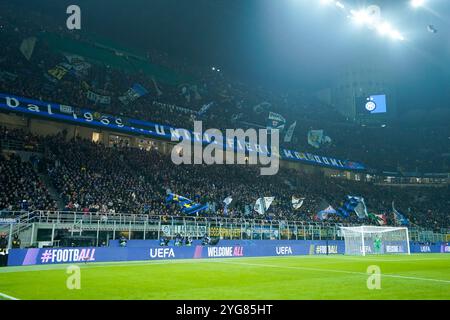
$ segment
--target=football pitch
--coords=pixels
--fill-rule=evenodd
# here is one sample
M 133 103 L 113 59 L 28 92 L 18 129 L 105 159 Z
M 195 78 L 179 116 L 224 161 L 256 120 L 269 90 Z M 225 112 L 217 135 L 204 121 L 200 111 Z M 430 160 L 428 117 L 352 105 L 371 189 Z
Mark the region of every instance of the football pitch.
M 67 265 L 46 265 L 0 268 L 0 299 L 42 299 L 46 300 L 71 299 L 159 299 L 191 300 L 240 299 L 271 299 L 275 300 L 302 299 L 434 299 L 450 300 L 450 254 L 414 254 L 409 256 L 376 256 L 362 257 L 340 256 L 303 256 L 252 258 L 236 258 L 100 263 L 79 264 L 80 289 L 67 289 L 67 280 L 71 275 L 67 273 Z M 368 289 L 368 282 L 372 286 L 377 284 L 377 278 L 367 271 L 370 266 L 381 271 L 381 275 L 378 289 Z

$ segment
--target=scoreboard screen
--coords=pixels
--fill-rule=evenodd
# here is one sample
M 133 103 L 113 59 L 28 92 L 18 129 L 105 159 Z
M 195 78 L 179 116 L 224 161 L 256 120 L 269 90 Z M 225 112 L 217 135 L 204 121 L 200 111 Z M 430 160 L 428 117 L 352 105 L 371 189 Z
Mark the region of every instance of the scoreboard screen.
M 371 95 L 367 97 L 361 97 L 356 99 L 357 103 L 357 109 L 359 114 L 376 114 L 385 113 L 387 112 L 387 108 L 386 95 Z

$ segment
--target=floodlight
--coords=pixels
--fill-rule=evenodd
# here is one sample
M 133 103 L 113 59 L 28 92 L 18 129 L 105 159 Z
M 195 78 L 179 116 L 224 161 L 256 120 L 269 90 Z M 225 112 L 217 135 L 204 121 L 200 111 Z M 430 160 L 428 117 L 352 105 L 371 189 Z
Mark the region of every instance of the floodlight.
M 393 30 L 391 26 L 388 22 L 384 22 L 378 26 L 377 27 L 377 31 L 382 35 L 384 35 L 392 32 Z

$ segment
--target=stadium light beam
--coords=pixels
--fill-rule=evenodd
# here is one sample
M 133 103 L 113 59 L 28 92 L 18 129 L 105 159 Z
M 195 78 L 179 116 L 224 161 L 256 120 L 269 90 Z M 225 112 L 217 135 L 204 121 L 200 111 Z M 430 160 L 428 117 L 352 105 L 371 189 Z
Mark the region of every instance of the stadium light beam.
M 336 6 L 341 9 L 345 9 L 345 5 L 342 3 L 338 1 L 336 1 Z
M 390 24 L 386 22 L 385 22 L 377 26 L 377 30 L 380 35 L 384 35 L 389 34 L 394 31 L 393 30 Z
M 410 3 L 413 8 L 417 8 L 423 6 L 425 4 L 425 0 L 411 0 Z
M 374 21 L 374 19 L 366 10 L 362 10 L 354 11 L 356 10 L 352 10 L 350 11 L 351 15 L 351 19 L 356 23 L 360 25 L 369 25 L 369 26 L 373 25 Z
M 405 40 L 404 38 L 399 31 L 395 30 L 390 33 L 390 37 L 395 40 L 399 40 L 401 41 Z
M 396 40 L 402 41 L 405 40 L 405 39 L 401 33 L 397 30 L 396 30 L 387 22 L 385 22 L 377 26 L 377 30 L 380 35 L 384 36 L 388 35 L 391 39 Z

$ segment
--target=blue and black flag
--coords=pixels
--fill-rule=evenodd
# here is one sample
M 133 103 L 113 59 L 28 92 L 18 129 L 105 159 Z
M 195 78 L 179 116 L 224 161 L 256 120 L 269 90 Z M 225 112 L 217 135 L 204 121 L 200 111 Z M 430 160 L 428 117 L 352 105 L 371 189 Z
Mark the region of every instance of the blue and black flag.
M 173 202 L 178 204 L 181 208 L 181 212 L 187 214 L 194 214 L 201 211 L 208 209 L 208 205 L 204 205 L 199 203 L 197 203 L 185 197 L 177 195 L 173 193 L 169 193 L 167 197 L 166 198 L 166 203 L 170 203 Z

